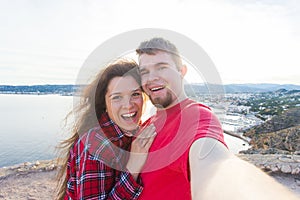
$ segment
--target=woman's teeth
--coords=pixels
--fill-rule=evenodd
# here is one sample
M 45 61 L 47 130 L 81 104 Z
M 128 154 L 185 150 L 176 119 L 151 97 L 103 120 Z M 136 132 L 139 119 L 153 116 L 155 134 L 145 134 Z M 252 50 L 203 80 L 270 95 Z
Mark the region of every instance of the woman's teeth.
M 131 112 L 133 113 L 122 114 L 121 116 L 124 118 L 129 118 L 133 117 L 138 113 L 136 112 Z

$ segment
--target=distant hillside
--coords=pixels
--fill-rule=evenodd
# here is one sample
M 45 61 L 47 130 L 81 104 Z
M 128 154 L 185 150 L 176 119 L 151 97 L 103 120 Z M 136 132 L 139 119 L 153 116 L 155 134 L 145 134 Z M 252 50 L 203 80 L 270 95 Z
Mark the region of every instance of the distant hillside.
M 300 151 L 300 108 L 294 108 L 289 110 L 288 110 L 278 116 L 274 116 L 273 118 L 258 126 L 252 128 L 244 133 L 244 136 L 252 138 L 250 143 L 252 146 L 252 150 L 263 149 L 261 150 L 271 149 L 275 149 L 282 150 L 290 152 Z
M 202 94 L 229 93 L 248 93 L 267 92 L 271 92 L 279 90 L 285 90 L 289 91 L 294 90 L 300 90 L 300 85 L 294 85 L 288 84 L 284 85 L 276 84 L 233 84 L 223 85 L 205 84 L 207 85 L 201 84 L 185 84 L 185 90 L 188 96 L 198 96 Z M 0 85 L 0 93 L 9 93 L 24 94 L 28 93 L 51 94 L 51 93 L 58 94 L 73 94 L 77 89 L 82 87 L 77 85 L 34 85 L 30 86 L 26 85 L 15 86 L 11 85 Z
M 15 94 L 54 94 L 69 95 L 73 95 L 80 87 L 81 86 L 73 85 L 34 85 L 30 86 L 26 85 L 19 86 L 7 85 L 0 85 L 0 93 Z
M 269 91 L 275 91 L 280 89 L 293 90 L 298 90 L 300 89 L 300 85 L 288 84 L 273 84 L 264 83 L 260 84 L 245 84 L 250 87 L 264 90 Z
M 193 94 L 198 95 L 202 94 L 215 93 L 225 92 L 226 93 L 248 93 L 269 92 L 273 92 L 281 89 L 290 90 L 300 90 L 300 85 L 286 84 L 280 85 L 282 84 L 269 84 L 265 83 L 263 84 L 231 84 L 221 85 L 205 84 L 207 85 L 201 84 L 191 84 L 185 85 L 185 89 L 188 94 Z
M 297 108 L 290 109 L 282 113 L 281 115 L 275 116 L 269 120 L 262 124 L 254 127 L 247 131 L 248 132 L 243 135 L 250 137 L 253 135 L 257 134 L 261 134 L 265 133 L 274 132 L 288 128 L 300 125 L 300 107 L 295 107 Z

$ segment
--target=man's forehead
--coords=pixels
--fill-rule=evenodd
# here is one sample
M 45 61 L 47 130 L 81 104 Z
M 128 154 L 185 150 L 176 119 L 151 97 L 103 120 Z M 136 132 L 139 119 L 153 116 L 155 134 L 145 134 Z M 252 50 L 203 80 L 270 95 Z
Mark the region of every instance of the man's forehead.
M 161 52 L 163 53 L 154 54 L 156 55 L 143 54 L 139 56 L 139 67 L 141 68 L 149 66 L 164 64 L 174 64 L 174 62 L 170 54 L 169 54 L 165 52 Z
M 156 66 L 167 65 L 171 65 L 171 63 L 167 62 L 150 62 L 148 63 L 140 64 L 139 67 L 141 69 L 151 66 Z

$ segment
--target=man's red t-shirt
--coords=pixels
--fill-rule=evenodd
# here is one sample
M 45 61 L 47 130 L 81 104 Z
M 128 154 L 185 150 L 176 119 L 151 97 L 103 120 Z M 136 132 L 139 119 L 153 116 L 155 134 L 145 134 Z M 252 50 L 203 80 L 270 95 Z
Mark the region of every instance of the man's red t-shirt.
M 193 142 L 200 138 L 208 137 L 216 139 L 216 142 L 221 142 L 225 145 L 222 128 L 220 123 L 216 116 L 212 112 L 209 107 L 195 102 L 189 99 L 187 99 L 174 106 L 165 110 L 159 110 L 156 115 L 149 119 L 144 124 L 154 123 L 157 133 L 158 133 L 150 149 L 149 155 L 142 172 L 140 175 L 144 186 L 142 193 L 139 199 L 145 200 L 168 199 L 177 199 L 182 200 L 191 199 L 191 192 L 189 172 L 189 150 Z

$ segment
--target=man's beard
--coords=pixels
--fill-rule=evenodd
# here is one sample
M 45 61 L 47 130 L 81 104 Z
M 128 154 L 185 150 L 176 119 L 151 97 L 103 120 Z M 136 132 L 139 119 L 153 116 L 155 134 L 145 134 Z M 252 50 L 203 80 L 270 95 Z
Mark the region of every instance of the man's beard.
M 173 102 L 172 96 L 168 91 L 165 98 L 157 97 L 156 96 L 153 100 L 151 96 L 150 95 L 150 99 L 153 105 L 158 108 L 166 108 L 172 104 Z

